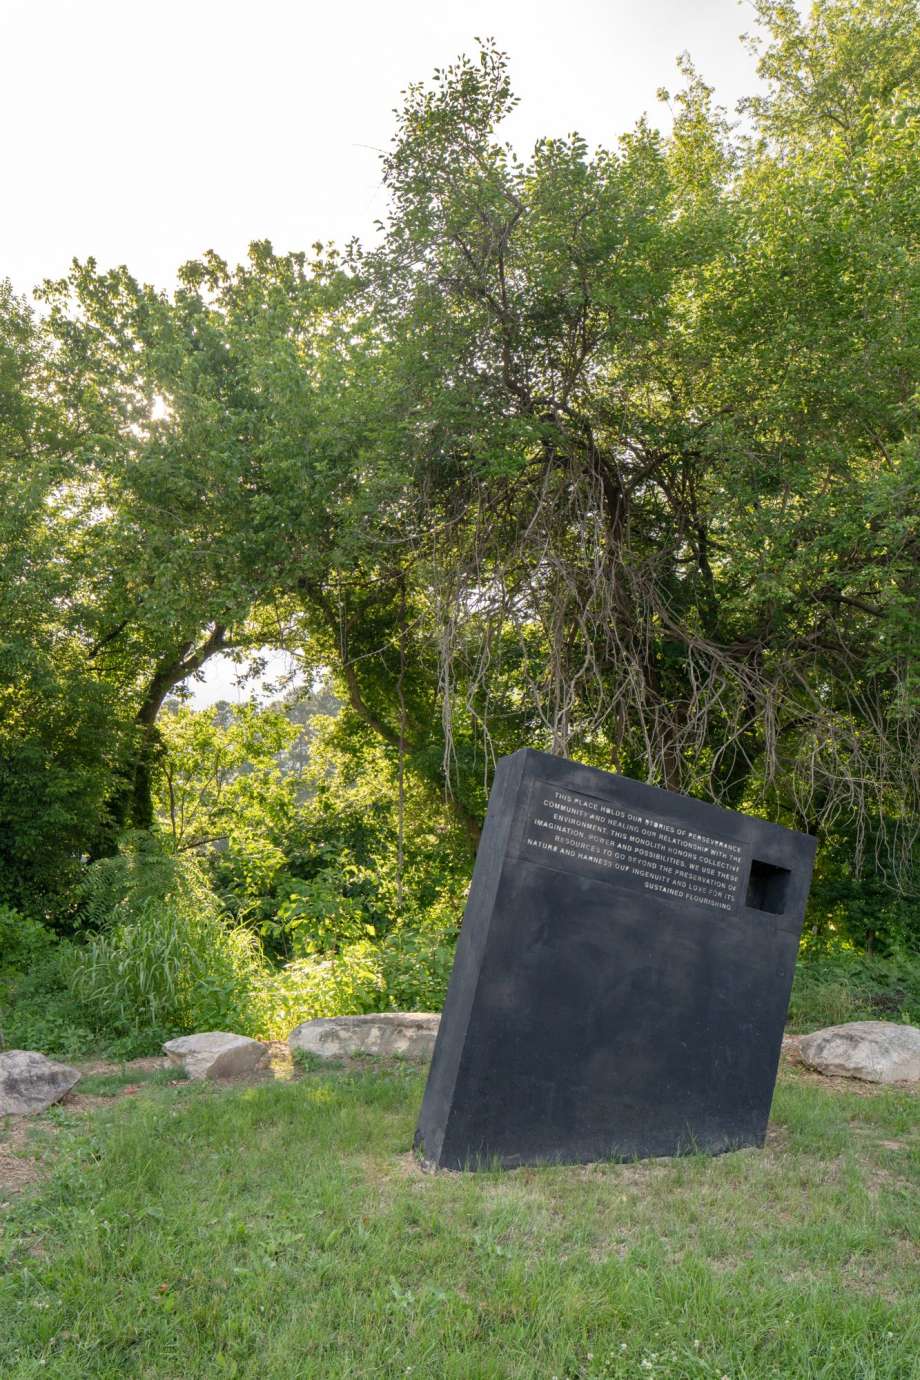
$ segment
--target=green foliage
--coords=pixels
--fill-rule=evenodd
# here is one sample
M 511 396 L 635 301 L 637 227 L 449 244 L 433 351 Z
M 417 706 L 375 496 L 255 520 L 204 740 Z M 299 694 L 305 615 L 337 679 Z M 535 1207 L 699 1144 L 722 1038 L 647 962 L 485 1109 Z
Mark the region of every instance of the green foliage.
M 110 1054 L 114 1057 L 132 1057 L 156 1052 L 156 1033 L 125 1042 L 120 1042 L 99 1032 L 93 1018 L 71 992 L 66 974 L 61 969 L 69 964 L 69 956 L 64 952 L 57 970 L 46 968 L 12 982 L 0 982 L 0 1047 L 35 1050 L 52 1057 L 68 1059 Z
M 87 884 L 87 917 L 102 926 L 73 956 L 71 979 L 73 992 L 103 1030 L 128 1037 L 144 1033 L 151 1042 L 168 1035 L 207 1029 L 227 1029 L 251 1035 L 261 1030 L 264 963 L 259 945 L 250 932 L 230 923 L 195 863 L 144 847 L 124 851 L 118 858 L 102 860 L 89 869 Z
M 394 931 L 381 947 L 380 954 L 382 987 L 386 1002 L 385 1010 L 440 1011 L 443 1006 L 454 958 L 455 928 L 414 928 L 406 926 Z
M 85 927 L 91 931 L 107 930 L 119 923 L 131 923 L 138 913 L 152 903 L 165 902 L 178 895 L 190 913 L 210 909 L 213 903 L 207 884 L 194 858 L 183 858 L 171 853 L 156 836 L 135 831 L 122 836 L 118 854 L 97 861 L 87 868 L 81 887 L 81 916 Z
M 788 1015 L 788 1025 L 797 1030 L 810 1030 L 854 1020 L 877 1020 L 902 1021 L 920 1026 L 920 957 L 904 954 L 898 957 L 879 958 L 849 950 L 802 957 L 797 965 Z
M 331 952 L 354 945 L 362 939 L 376 935 L 376 927 L 368 921 L 368 905 L 376 890 L 374 873 L 349 861 L 347 854 L 341 854 L 327 865 L 320 867 L 309 883 L 302 883 L 293 888 L 277 911 L 277 925 L 289 938 L 292 951 L 296 958 L 318 953 Z
M 391 988 L 382 956 L 440 912 L 458 917 L 496 755 L 522 745 L 542 747 L 763 814 L 822 835 L 811 938 L 891 952 L 919 943 L 916 876 L 920 459 L 920 113 L 920 20 L 910 0 L 818 0 L 807 18 L 785 0 L 756 0 L 762 93 L 748 103 L 749 129 L 733 127 L 687 59 L 667 136 L 642 121 L 610 148 L 591 151 L 579 135 L 541 139 L 526 158 L 501 140 L 500 123 L 515 107 L 507 58 L 491 43 L 407 90 L 381 171 L 390 202 L 374 247 L 279 256 L 263 241 L 234 269 L 213 253 L 180 268 L 178 289 L 166 294 L 88 259 L 42 290 L 42 317 L 0 286 L 0 899 L 66 931 L 75 925 L 85 863 L 112 854 L 126 826 L 166 835 L 176 856 L 197 855 L 222 905 L 280 960 L 303 960 L 322 1003 L 366 1004 Z M 110 874 L 93 870 L 82 904 L 112 1012 L 118 977 L 153 965 L 156 942 L 185 945 L 198 906 L 216 936 L 214 902 L 189 879 L 147 895 L 126 873 L 174 866 L 120 857 Z M 292 727 L 281 710 L 199 715 L 169 698 L 221 651 L 241 659 L 281 644 L 311 680 L 333 683 L 343 709 L 293 766 Z M 435 960 L 423 959 L 417 990 L 426 991 Z
M 238 855 L 246 856 L 250 869 L 260 874 L 257 884 L 263 883 L 271 866 L 270 841 L 288 822 L 296 800 L 297 772 L 282 773 L 278 761 L 298 736 L 299 727 L 287 717 L 280 706 L 261 708 L 252 703 L 235 707 L 221 706 L 211 711 L 195 711 L 184 705 L 169 703 L 158 724 L 160 745 L 154 780 L 154 804 L 158 824 L 176 852 L 198 850 L 222 841 Z
M 327 371 L 322 359 L 343 325 L 334 310 L 346 285 L 333 257 L 307 266 L 303 254 L 279 258 L 264 244 L 252 246 L 250 266 L 234 274 L 214 255 L 181 271 L 182 286 L 171 298 L 138 284 L 124 268 L 101 274 L 92 259 L 41 291 L 48 309 L 38 324 L 7 288 L 0 286 L 0 609 L 0 896 L 14 900 L 44 892 L 66 905 L 81 855 L 111 852 L 125 827 L 151 827 L 151 780 L 159 748 L 156 719 L 168 694 L 220 650 L 263 646 L 295 613 L 289 597 L 300 580 L 328 564 L 329 543 L 351 487 L 347 469 L 333 464 L 343 439 L 329 436 L 324 378 L 340 371 L 333 350 Z
M 79 632 L 60 612 L 80 606 L 82 587 L 72 565 L 83 538 L 79 507 L 68 487 L 71 467 L 66 420 L 53 403 L 46 348 L 30 310 L 0 280 L 0 899 L 44 917 L 52 915 L 78 878 L 81 855 L 104 813 L 113 762 L 121 743 L 123 720 L 108 688 L 93 676 Z
M 406 927 L 395 930 L 379 945 L 365 939 L 344 946 L 336 953 L 297 960 L 284 966 L 268 980 L 266 990 L 269 1030 L 277 1038 L 284 1038 L 297 1023 L 322 1017 L 392 1010 L 438 1011 L 442 1008 L 453 962 L 454 950 L 452 933 Z
M 121 1035 L 144 1033 L 152 1043 L 171 1035 L 206 1029 L 229 1029 L 239 1033 L 257 1034 L 261 1025 L 260 1003 L 261 957 L 252 935 L 243 929 L 230 927 L 219 913 L 190 911 L 174 898 L 166 902 L 141 903 L 129 923 L 122 923 L 94 938 L 74 956 L 72 983 L 76 996 L 104 1028 Z
M 470 870 L 467 842 L 451 813 L 423 779 L 413 775 L 405 780 L 401 808 L 397 753 L 378 742 L 355 714 L 342 710 L 313 718 L 309 753 L 295 776 L 284 777 L 287 805 L 279 810 L 256 808 L 258 768 L 245 779 L 256 782 L 247 799 L 255 805 L 248 815 L 243 807 L 234 819 L 228 819 L 226 845 L 208 856 L 214 886 L 230 910 L 261 935 L 267 950 L 279 960 L 331 956 L 363 940 L 380 945 L 396 927 L 420 928 L 433 923 L 457 929 Z M 401 866 L 397 845 L 401 811 L 403 840 Z M 278 801 L 280 786 L 269 784 L 270 799 Z
M 285 1038 L 296 1025 L 303 1021 L 343 1014 L 363 1014 L 384 1008 L 379 955 L 377 947 L 365 940 L 346 947 L 337 955 L 298 960 L 286 965 L 271 977 L 267 993 L 269 1029 L 274 1038 Z
M 495 133 L 511 102 L 505 57 L 490 46 L 409 90 L 384 172 L 392 207 L 379 248 L 358 258 L 382 337 L 376 386 L 392 403 L 379 454 L 401 452 L 414 469 L 404 503 L 381 515 L 381 542 L 413 553 L 388 575 L 382 553 L 354 569 L 336 605 L 371 720 L 394 726 L 400 679 L 411 745 L 434 745 L 431 725 L 453 720 L 452 761 L 461 794 L 469 791 L 474 743 L 546 746 L 822 832 L 845 820 L 857 833 L 879 823 L 878 859 L 890 885 L 909 890 L 920 798 L 917 789 L 918 426 L 920 207 L 916 89 L 920 66 L 917 6 L 896 0 L 825 0 L 805 20 L 785 2 L 757 6 L 768 32 L 752 137 L 738 137 L 689 63 L 667 140 L 641 125 L 612 149 L 590 153 L 580 138 L 542 141 L 524 162 Z M 440 647 L 440 698 L 423 696 L 435 677 L 430 649 Z
M 877 827 L 868 831 L 868 838 L 858 839 L 853 829 L 839 828 L 827 832 L 819 850 L 804 924 L 803 945 L 807 954 L 834 953 L 844 945 L 866 953 L 897 956 L 907 951 L 920 949 L 920 898 L 915 891 L 915 879 L 908 876 L 900 889 L 886 877 L 876 855 L 878 851 Z
M 73 963 L 74 948 L 42 924 L 5 906 L 0 906 L 0 1048 L 24 1048 L 64 1057 L 76 1057 L 91 1051 L 98 1045 L 98 1037 L 86 1012 L 69 989 L 68 976 Z
M 8 906 L 0 904 L 0 977 L 15 973 L 26 972 L 48 958 L 58 948 L 58 938 L 45 926 Z

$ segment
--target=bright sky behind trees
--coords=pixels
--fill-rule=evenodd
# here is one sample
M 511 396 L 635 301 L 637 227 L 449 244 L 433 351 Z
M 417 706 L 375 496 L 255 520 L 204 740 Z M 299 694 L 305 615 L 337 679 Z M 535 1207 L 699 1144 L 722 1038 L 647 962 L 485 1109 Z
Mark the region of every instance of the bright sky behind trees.
M 388 144 L 401 89 L 475 48 L 474 35 L 491 36 L 511 55 L 513 83 L 521 101 L 507 134 L 525 152 L 539 136 L 580 130 L 591 144 L 610 144 L 644 112 L 666 126 L 669 112 L 656 101 L 656 88 L 676 81 L 674 58 L 685 48 L 728 107 L 754 87 L 753 62 L 737 39 L 754 24 L 750 5 L 729 0 L 527 0 L 407 0 L 320 4 L 304 0 L 131 0 L 0 0 L 0 104 L 8 201 L 0 234 L 0 271 L 21 291 L 66 269 L 71 256 L 95 255 L 101 267 L 125 261 L 138 278 L 171 287 L 176 266 L 211 246 L 230 260 L 242 256 L 253 238 L 270 238 L 279 250 L 306 247 L 313 241 L 370 235 L 384 208 L 377 151 Z
M 644 113 L 664 128 L 670 115 L 655 97 L 660 85 L 678 85 L 674 58 L 686 49 L 727 108 L 757 87 L 753 61 L 737 36 L 754 25 L 750 5 L 725 0 L 571 0 L 562 8 L 553 0 L 401 0 L 397 3 L 310 4 L 308 0 L 156 0 L 0 0 L 1 106 L 8 201 L 0 232 L 0 272 L 21 292 L 65 271 L 72 256 L 95 256 L 102 268 L 125 262 L 139 279 L 170 289 L 177 265 L 211 247 L 232 262 L 244 256 L 249 241 L 268 237 L 278 250 L 306 248 L 314 241 L 372 237 L 374 221 L 386 211 L 378 158 L 390 139 L 402 89 L 475 47 L 475 35 L 492 35 L 511 56 L 514 87 L 521 99 L 506 134 L 525 153 L 540 136 L 580 130 L 591 144 L 611 144 Z M 216 658 L 203 685 L 194 686 L 196 703 L 251 694 L 233 687 L 235 667 Z

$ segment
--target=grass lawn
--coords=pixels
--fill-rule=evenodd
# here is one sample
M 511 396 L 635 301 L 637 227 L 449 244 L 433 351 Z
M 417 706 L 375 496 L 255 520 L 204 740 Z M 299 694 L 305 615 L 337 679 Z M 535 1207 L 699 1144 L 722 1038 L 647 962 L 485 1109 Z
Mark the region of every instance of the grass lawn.
M 21 1155 L 42 1154 L 47 1175 L 0 1209 L 0 1377 L 182 1379 L 241 1377 L 279 1380 L 336 1377 L 496 1378 L 681 1377 L 886 1380 L 920 1376 L 920 1100 L 903 1091 L 845 1092 L 787 1069 L 778 1085 L 769 1147 L 720 1157 L 462 1175 L 421 1173 L 408 1152 L 424 1080 L 418 1069 L 398 1065 L 308 1072 L 297 1080 L 244 1086 L 169 1085 L 157 1074 L 124 1097 L 126 1077 L 89 1082 L 90 1108 L 59 1108 L 27 1124 L 0 1126 L 0 1146 L 16 1132 Z

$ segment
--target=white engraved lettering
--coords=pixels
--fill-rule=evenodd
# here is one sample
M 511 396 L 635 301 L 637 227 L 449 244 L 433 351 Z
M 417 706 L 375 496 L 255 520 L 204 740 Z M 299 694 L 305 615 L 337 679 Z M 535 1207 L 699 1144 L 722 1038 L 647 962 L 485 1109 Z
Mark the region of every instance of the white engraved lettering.
M 725 911 L 734 910 L 742 861 L 742 847 L 733 841 L 722 839 L 635 811 L 626 810 L 603 801 L 546 786 L 540 792 L 524 836 L 526 845 L 553 860 L 565 858 L 639 880 L 645 889 L 666 896 Z

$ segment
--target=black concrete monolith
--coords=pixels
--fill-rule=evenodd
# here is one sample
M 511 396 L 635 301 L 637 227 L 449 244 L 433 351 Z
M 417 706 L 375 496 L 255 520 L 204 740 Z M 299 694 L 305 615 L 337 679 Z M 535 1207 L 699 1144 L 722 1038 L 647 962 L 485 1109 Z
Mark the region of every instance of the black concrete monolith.
M 814 838 L 712 804 L 525 748 L 499 761 L 416 1135 L 416 1145 L 427 1163 L 453 1169 L 724 1151 L 763 1144 L 815 848 Z

